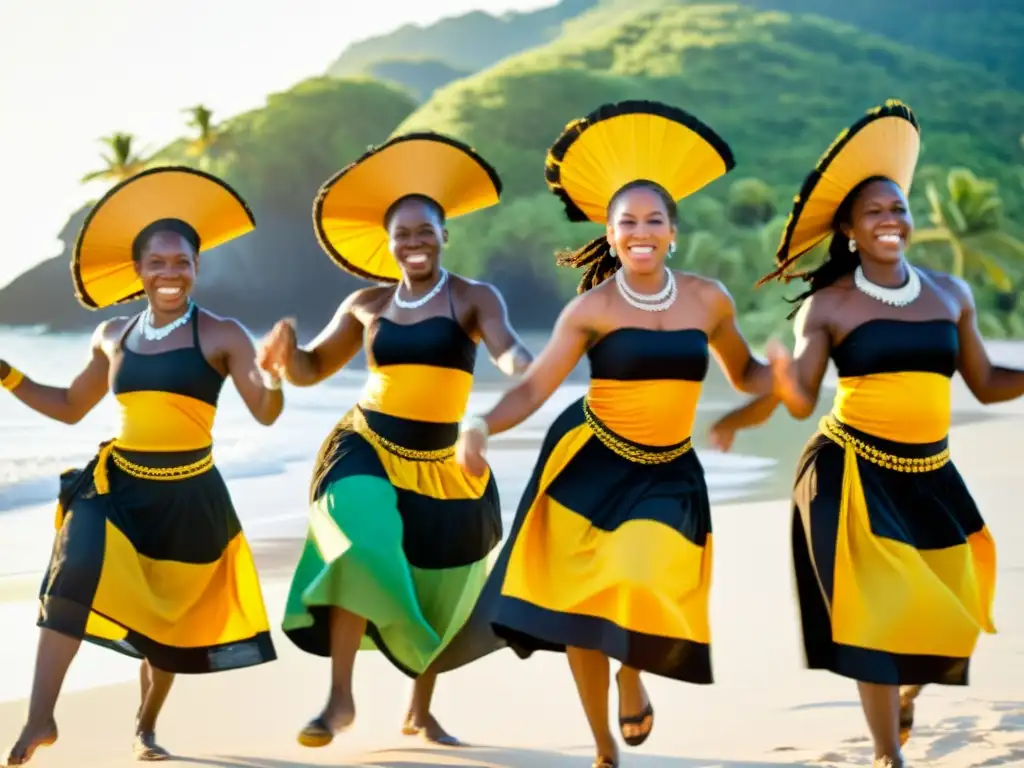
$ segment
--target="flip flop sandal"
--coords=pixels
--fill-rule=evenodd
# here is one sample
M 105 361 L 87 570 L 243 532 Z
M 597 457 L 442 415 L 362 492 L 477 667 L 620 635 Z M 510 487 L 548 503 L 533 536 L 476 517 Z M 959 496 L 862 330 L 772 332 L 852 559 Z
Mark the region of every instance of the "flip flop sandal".
M 654 710 L 652 705 L 649 701 L 646 706 L 639 714 L 627 716 L 619 714 L 618 719 L 621 734 L 623 739 L 627 745 L 634 747 L 642 745 L 648 738 L 653 729 L 654 721 Z M 648 719 L 650 724 L 646 730 L 640 733 L 628 737 L 625 732 L 625 726 L 630 725 L 642 726 Z M 619 688 L 621 697 L 621 687 L 618 672 L 616 675 L 616 683 Z

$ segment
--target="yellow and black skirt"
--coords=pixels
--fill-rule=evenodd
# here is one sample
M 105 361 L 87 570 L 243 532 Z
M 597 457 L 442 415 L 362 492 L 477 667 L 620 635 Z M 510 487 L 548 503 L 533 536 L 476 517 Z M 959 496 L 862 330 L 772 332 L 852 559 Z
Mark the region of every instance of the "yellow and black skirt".
M 184 453 L 153 453 L 121 450 L 108 442 L 86 468 L 62 474 L 53 551 L 40 593 L 38 626 L 148 660 L 154 667 L 171 673 L 193 674 L 223 671 L 266 663 L 276 658 L 255 565 L 228 491 L 208 449 Z
M 863 682 L 891 685 L 930 684 L 967 685 L 969 660 L 981 632 L 995 632 L 991 611 L 995 585 L 996 555 L 994 542 L 964 482 L 950 459 L 946 440 L 929 444 L 897 443 L 873 437 L 826 416 L 807 446 L 799 463 L 794 492 L 793 557 L 807 663 L 810 668 L 827 670 Z
M 489 555 L 501 542 L 502 526 L 497 485 L 489 472 L 480 479 L 466 474 L 453 458 L 459 424 L 437 424 L 402 418 L 358 407 L 346 414 L 322 445 L 311 480 L 308 536 L 293 578 L 283 621 L 284 634 L 299 648 L 314 655 L 331 656 L 329 610 L 338 607 L 367 619 L 367 630 L 360 649 L 381 651 L 396 668 L 411 678 L 424 673 L 464 627 L 486 580 Z
M 703 469 L 688 439 L 677 445 L 654 448 L 623 439 L 601 423 L 581 398 L 558 417 L 545 438 L 536 467 L 519 506 L 514 526 L 488 581 L 470 625 L 490 624 L 495 634 L 523 659 L 540 650 L 563 652 L 567 646 L 597 650 L 631 667 L 669 678 L 700 684 L 713 683 L 708 610 L 712 568 L 712 539 L 710 507 Z M 445 669 L 457 666 L 457 660 L 442 659 Z M 488 649 L 478 643 L 479 656 Z

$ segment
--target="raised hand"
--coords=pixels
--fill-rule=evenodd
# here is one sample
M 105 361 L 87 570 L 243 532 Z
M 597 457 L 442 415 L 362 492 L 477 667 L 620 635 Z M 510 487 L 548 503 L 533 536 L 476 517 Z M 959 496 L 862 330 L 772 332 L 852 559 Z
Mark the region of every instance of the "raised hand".
M 710 427 L 708 434 L 708 440 L 712 447 L 724 453 L 730 450 L 734 442 L 736 430 L 728 426 L 724 419 L 718 421 Z
M 297 341 L 294 318 L 286 318 L 277 322 L 270 332 L 266 335 L 257 348 L 256 357 L 257 366 L 266 372 L 277 375 L 287 369 L 297 348 Z

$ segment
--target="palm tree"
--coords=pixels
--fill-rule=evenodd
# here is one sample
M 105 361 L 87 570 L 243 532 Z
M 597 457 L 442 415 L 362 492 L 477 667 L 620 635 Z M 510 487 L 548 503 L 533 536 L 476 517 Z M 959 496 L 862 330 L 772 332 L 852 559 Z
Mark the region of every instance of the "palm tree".
M 118 183 L 135 175 L 146 168 L 149 160 L 133 150 L 134 136 L 128 133 L 114 133 L 100 139 L 109 152 L 102 154 L 106 167 L 100 170 L 91 172 L 82 177 L 82 183 L 86 183 L 96 180 L 107 180 Z
M 190 116 L 187 124 L 196 131 L 196 135 L 189 144 L 188 149 L 189 154 L 194 156 L 210 153 L 225 137 L 225 132 L 212 124 L 212 110 L 201 104 L 182 110 Z
M 1002 202 L 995 182 L 978 178 L 967 168 L 952 168 L 946 176 L 946 195 L 941 195 L 935 183 L 928 182 L 925 192 L 929 207 L 930 228 L 916 230 L 913 235 L 914 244 L 939 243 L 947 245 L 952 253 L 952 274 L 963 278 L 966 269 L 981 269 L 999 291 L 1011 291 L 1013 282 L 1003 266 L 1003 258 L 1008 256 L 1017 259 L 1024 259 L 1024 243 L 1002 230 L 1000 217 Z

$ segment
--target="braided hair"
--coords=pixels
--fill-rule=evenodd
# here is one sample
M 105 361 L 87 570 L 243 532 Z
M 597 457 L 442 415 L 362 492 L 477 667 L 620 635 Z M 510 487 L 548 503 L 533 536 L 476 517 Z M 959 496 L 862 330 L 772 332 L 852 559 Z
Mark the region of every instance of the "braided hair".
M 795 279 L 801 279 L 808 285 L 807 290 L 795 297 L 786 301 L 797 306 L 786 318 L 791 320 L 798 312 L 802 304 L 813 295 L 853 272 L 862 263 L 858 250 L 850 248 L 851 240 L 844 232 L 842 226 L 851 224 L 853 207 L 863 190 L 870 184 L 880 181 L 893 182 L 885 176 L 872 176 L 858 183 L 846 196 L 836 210 L 832 223 L 832 233 L 825 260 L 815 269 L 796 273 L 784 274 L 779 269 L 758 281 L 759 286 L 775 278 L 780 279 L 787 283 Z
M 585 269 L 577 288 L 577 293 L 581 294 L 598 286 L 614 274 L 621 266 L 621 261 L 613 255 L 607 235 L 603 233 L 576 250 L 561 250 L 556 253 L 556 265 L 561 266 Z M 642 179 L 630 182 L 623 186 L 612 196 L 606 210 L 610 220 L 612 210 L 623 195 L 634 189 L 646 189 L 655 193 L 664 204 L 670 221 L 675 224 L 678 214 L 677 203 L 664 187 L 652 181 Z

